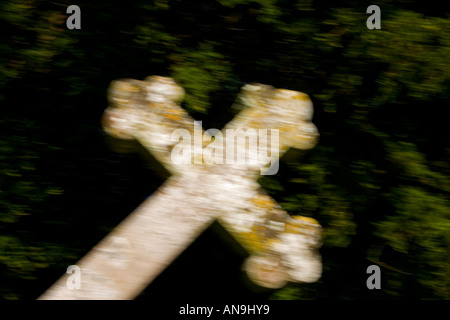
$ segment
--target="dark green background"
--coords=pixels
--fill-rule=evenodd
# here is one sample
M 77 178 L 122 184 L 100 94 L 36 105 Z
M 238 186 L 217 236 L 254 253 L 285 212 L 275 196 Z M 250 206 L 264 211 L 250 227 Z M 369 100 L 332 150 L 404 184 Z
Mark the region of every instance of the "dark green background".
M 143 159 L 134 154 L 123 155 L 111 151 L 99 120 L 107 104 L 107 88 L 112 80 L 123 78 L 141 79 L 154 74 L 174 77 L 188 92 L 182 105 L 207 128 L 220 128 L 237 113 L 230 106 L 244 83 L 258 82 L 308 93 L 314 102 L 314 121 L 321 135 L 318 146 L 299 157 L 295 153 L 283 162 L 278 175 L 261 178 L 260 183 L 291 214 L 299 214 L 317 219 L 324 228 L 324 243 L 321 249 L 324 268 L 322 278 L 317 283 L 304 285 L 291 284 L 279 291 L 262 290 L 250 285 L 240 268 L 246 253 L 229 244 L 218 225 L 209 230 L 149 287 L 138 299 L 251 298 L 270 299 L 450 299 L 450 184 L 448 111 L 450 87 L 450 9 L 432 1 L 423 6 L 414 1 L 276 1 L 203 0 L 191 1 L 78 1 L 81 11 L 81 30 L 67 30 L 67 1 L 6 1 L 0 5 L 0 299 L 35 299 L 164 181 Z M 382 290 L 368 290 L 366 268 L 372 264 L 380 265 L 382 273 Z M 366 9 L 371 3 L 381 7 L 381 30 L 368 30 Z

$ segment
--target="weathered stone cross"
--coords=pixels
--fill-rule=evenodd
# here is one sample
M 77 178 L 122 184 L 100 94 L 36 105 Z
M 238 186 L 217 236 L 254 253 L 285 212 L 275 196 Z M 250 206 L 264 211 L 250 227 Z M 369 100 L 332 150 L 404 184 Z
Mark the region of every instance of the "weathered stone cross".
M 196 130 L 194 122 L 179 104 L 184 95 L 184 90 L 171 79 L 157 76 L 153 76 L 141 81 L 127 79 L 113 82 L 109 91 L 110 107 L 104 112 L 103 123 L 104 130 L 113 137 L 130 141 L 136 140 L 154 156 L 171 174 L 170 178 L 151 196 L 76 264 L 81 269 L 80 288 L 70 289 L 67 285 L 69 274 L 63 276 L 38 299 L 133 299 L 155 278 L 216 219 L 251 253 L 243 265 L 250 279 L 259 285 L 271 288 L 280 288 L 288 282 L 314 282 L 320 278 L 322 267 L 318 249 L 321 239 L 321 227 L 314 219 L 288 215 L 271 197 L 267 196 L 256 181 L 261 169 L 259 163 L 249 161 L 239 165 L 234 163 L 208 164 L 202 156 L 203 140 L 214 141 L 208 130 L 204 135 L 200 146 L 195 140 Z M 271 150 L 272 161 L 270 171 L 278 164 L 273 156 L 281 155 L 290 148 L 309 149 L 315 145 L 318 135 L 316 128 L 311 122 L 313 110 L 311 101 L 307 95 L 299 92 L 275 88 L 265 85 L 244 85 L 236 103 L 244 105 L 244 109 L 230 122 L 226 125 L 225 129 L 278 129 L 279 134 L 271 140 L 271 146 L 276 146 L 278 150 Z M 172 135 L 178 128 L 194 135 L 193 150 L 193 161 L 176 164 L 172 160 L 174 143 Z M 267 144 L 260 143 L 256 151 L 268 153 Z M 247 160 L 255 155 L 254 149 L 247 154 Z

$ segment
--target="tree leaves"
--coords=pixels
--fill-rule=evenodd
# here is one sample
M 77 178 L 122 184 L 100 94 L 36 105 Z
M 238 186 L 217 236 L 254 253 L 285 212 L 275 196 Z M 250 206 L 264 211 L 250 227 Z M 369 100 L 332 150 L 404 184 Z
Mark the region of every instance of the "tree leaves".
M 237 0 L 199 1 L 139 1 L 114 5 L 105 1 L 82 3 L 82 30 L 70 31 L 65 28 L 65 5 L 53 3 L 9 0 L 0 5 L 2 42 L 0 46 L 0 205 L 0 267 L 6 287 L 1 293 L 4 298 L 19 298 L 31 295 L 22 287 L 15 290 L 15 283 L 38 283 L 40 270 L 53 270 L 66 257 L 73 259 L 102 232 L 106 232 L 148 194 L 148 184 L 155 188 L 161 182 L 142 165 L 141 172 L 131 156 L 112 155 L 106 147 L 99 120 L 106 105 L 106 93 L 110 81 L 124 77 L 141 79 L 151 74 L 172 75 L 186 90 L 184 105 L 188 110 L 218 123 L 226 123 L 237 111 L 229 107 L 243 82 L 261 82 L 308 93 L 314 102 L 315 114 L 313 121 L 318 127 L 321 137 L 318 145 L 301 158 L 286 160 L 278 175 L 261 178 L 261 184 L 289 213 L 314 217 L 323 225 L 324 239 L 323 249 L 324 275 L 320 283 L 307 286 L 291 286 L 274 294 L 273 298 L 373 298 L 356 275 L 376 260 L 386 274 L 385 290 L 374 298 L 449 298 L 449 237 L 450 147 L 446 112 L 449 95 L 450 63 L 450 26 L 448 10 L 422 9 L 413 1 L 381 1 L 382 19 L 380 30 L 367 30 L 365 4 L 348 1 L 338 4 L 331 1 L 255 1 Z M 75 237 L 56 244 L 43 240 L 52 225 Z M 88 228 L 90 237 L 76 238 L 78 228 Z M 82 217 L 91 217 L 89 226 L 80 222 Z M 37 224 L 46 230 L 33 230 Z

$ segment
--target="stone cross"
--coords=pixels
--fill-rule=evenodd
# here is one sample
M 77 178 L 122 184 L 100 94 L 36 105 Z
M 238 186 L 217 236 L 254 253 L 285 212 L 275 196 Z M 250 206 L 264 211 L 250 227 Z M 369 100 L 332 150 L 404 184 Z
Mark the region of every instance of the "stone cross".
M 259 174 L 275 174 L 278 168 L 278 157 L 290 148 L 309 149 L 316 144 L 318 136 L 317 128 L 311 123 L 313 110 L 311 101 L 306 94 L 259 84 L 248 84 L 243 87 L 235 103 L 244 109 L 223 129 L 224 135 L 219 135 L 216 130 L 204 132 L 179 104 L 184 97 L 184 90 L 170 78 L 152 76 L 142 81 L 128 79 L 112 82 L 109 92 L 110 105 L 105 111 L 102 121 L 103 128 L 110 136 L 127 141 L 137 141 L 154 156 L 171 174 L 164 184 L 75 265 L 81 270 L 79 287 L 68 286 L 69 273 L 64 275 L 38 299 L 133 299 L 141 292 L 216 219 L 250 253 L 243 266 L 250 279 L 259 285 L 270 288 L 280 288 L 288 282 L 315 282 L 320 278 L 322 270 L 321 259 L 318 250 L 321 240 L 321 228 L 315 219 L 288 215 L 257 183 Z M 267 136 L 258 136 L 259 145 L 246 153 L 243 162 L 229 161 L 220 161 L 224 151 L 234 150 L 235 139 L 226 139 L 232 132 L 250 130 L 277 129 L 272 131 L 269 152 Z M 194 141 L 184 140 L 186 146 L 194 148 L 192 153 L 183 150 L 186 161 L 175 161 L 174 150 L 180 142 L 176 132 L 194 136 Z M 205 153 L 205 140 L 218 146 L 226 140 L 226 146 L 209 153 L 216 161 L 207 161 Z M 270 167 L 265 161 L 265 167 L 261 169 L 261 162 L 250 160 L 262 154 L 269 155 L 271 160 Z M 244 148 L 248 145 L 245 138 L 239 142 Z

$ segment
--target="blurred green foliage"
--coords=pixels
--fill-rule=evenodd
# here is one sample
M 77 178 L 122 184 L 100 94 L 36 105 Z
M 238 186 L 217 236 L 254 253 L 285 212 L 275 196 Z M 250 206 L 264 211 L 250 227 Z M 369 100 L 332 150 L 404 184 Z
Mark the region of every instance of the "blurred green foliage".
M 187 109 L 193 111 L 204 113 L 208 110 L 210 103 L 209 97 L 213 92 L 218 91 L 226 80 L 231 78 L 231 69 L 228 64 L 223 55 L 213 50 L 213 44 L 200 43 L 198 48 L 188 50 L 184 50 L 177 54 L 171 59 L 173 64 L 171 69 L 174 79 L 185 89 L 186 93 L 185 100 Z M 199 61 L 203 62 L 200 65 Z
M 450 9 L 441 5 L 422 7 L 415 1 L 376 1 L 382 12 L 381 30 L 367 30 L 367 4 L 349 0 L 338 3 L 331 1 L 162 0 L 125 2 L 79 1 L 82 14 L 82 30 L 66 30 L 68 1 L 8 0 L 0 4 L 0 285 L 0 296 L 4 299 L 34 299 L 158 186 L 163 181 L 133 155 L 118 155 L 109 151 L 98 121 L 106 105 L 107 87 L 112 80 L 125 77 L 139 79 L 154 74 L 173 76 L 186 90 L 185 108 L 210 127 L 226 123 L 237 111 L 230 107 L 241 85 L 248 82 L 259 82 L 305 92 L 313 99 L 315 110 L 314 122 L 322 135 L 318 146 L 301 157 L 287 157 L 278 175 L 261 178 L 261 184 L 290 213 L 313 217 L 324 227 L 324 243 L 321 250 L 324 266 L 323 276 L 317 284 L 291 285 L 272 293 L 273 299 L 368 299 L 393 298 L 450 299 L 450 275 L 450 149 L 447 113 L 450 90 Z M 370 291 L 365 287 L 366 269 L 371 263 L 382 266 L 382 290 Z

